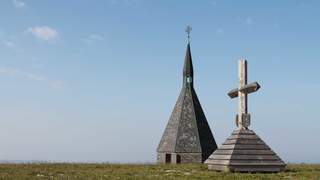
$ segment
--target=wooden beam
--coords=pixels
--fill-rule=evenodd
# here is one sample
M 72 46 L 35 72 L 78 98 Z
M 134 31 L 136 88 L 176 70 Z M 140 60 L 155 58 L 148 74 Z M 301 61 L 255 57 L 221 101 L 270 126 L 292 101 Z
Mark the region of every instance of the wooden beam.
M 239 91 L 241 91 L 243 93 L 247 94 L 255 92 L 260 89 L 261 86 L 256 82 L 254 82 L 249 84 L 248 84 L 239 89 Z
M 230 91 L 229 91 L 228 95 L 230 98 L 234 98 L 238 97 L 238 88 L 237 88 L 235 89 L 234 89 Z

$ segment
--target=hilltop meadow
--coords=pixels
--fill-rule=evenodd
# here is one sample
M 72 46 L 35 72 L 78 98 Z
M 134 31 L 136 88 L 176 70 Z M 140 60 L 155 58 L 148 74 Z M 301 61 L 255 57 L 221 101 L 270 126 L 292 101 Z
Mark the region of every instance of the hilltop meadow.
M 27 164 L 0 164 L 0 179 L 12 179 L 16 180 L 23 179 L 154 179 L 230 179 L 305 179 L 320 179 L 320 164 L 289 164 L 286 171 L 279 173 L 241 173 L 219 172 L 209 171 L 206 165 L 200 164 L 163 165 L 159 164 L 110 164 L 106 163 L 100 164 L 62 163 L 33 163 Z

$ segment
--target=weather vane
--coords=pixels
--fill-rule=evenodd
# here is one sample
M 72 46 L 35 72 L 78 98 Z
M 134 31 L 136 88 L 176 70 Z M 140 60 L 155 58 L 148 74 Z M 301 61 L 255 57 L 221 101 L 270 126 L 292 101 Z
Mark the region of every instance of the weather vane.
M 192 27 L 189 25 L 188 25 L 185 31 L 187 33 L 188 43 L 190 42 L 190 34 L 192 30 Z

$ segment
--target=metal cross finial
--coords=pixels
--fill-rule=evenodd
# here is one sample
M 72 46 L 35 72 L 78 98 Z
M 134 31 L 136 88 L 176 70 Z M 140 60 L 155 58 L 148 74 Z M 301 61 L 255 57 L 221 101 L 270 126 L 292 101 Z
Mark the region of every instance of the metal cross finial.
M 189 25 L 188 25 L 185 31 L 187 33 L 188 43 L 190 42 L 190 34 L 192 30 L 192 27 Z
M 248 108 L 247 95 L 256 91 L 260 88 L 260 85 L 256 82 L 249 84 L 247 84 L 247 61 L 243 59 L 239 61 L 238 71 L 239 84 L 239 88 L 234 89 L 229 92 L 228 94 L 230 98 L 232 98 L 239 97 L 238 116 L 237 114 L 236 122 L 237 126 L 242 129 L 246 129 L 249 127 L 250 123 L 250 115 L 248 112 Z

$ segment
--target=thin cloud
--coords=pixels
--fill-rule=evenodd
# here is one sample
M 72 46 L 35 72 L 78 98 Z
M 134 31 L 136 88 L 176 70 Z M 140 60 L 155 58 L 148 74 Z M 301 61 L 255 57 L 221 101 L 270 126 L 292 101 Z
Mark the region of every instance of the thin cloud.
M 30 33 L 37 38 L 46 41 L 51 41 L 57 39 L 59 37 L 59 33 L 54 29 L 50 27 L 46 26 L 34 26 L 36 27 L 31 27 L 27 29 L 27 32 Z
M 50 84 L 51 87 L 58 89 L 62 89 L 64 86 L 64 82 L 62 81 L 52 81 Z
M 127 5 L 140 3 L 142 0 L 109 0 L 109 4 L 110 3 L 114 5 L 120 4 L 124 4 Z
M 212 6 L 216 6 L 217 5 L 217 1 L 210 1 L 210 3 Z
M 91 44 L 98 41 L 103 41 L 104 39 L 105 38 L 101 35 L 97 34 L 92 34 L 87 37 L 82 39 L 82 41 L 88 44 Z
M 13 48 L 15 45 L 15 43 L 11 41 L 7 40 L 2 40 L 0 43 L 1 44 L 9 48 Z
M 12 0 L 13 5 L 17 8 L 24 8 L 26 5 L 26 3 L 20 0 Z
M 31 81 L 35 81 L 42 82 L 48 85 L 53 88 L 63 88 L 64 84 L 63 81 L 55 80 L 51 80 L 46 77 L 46 76 L 38 74 L 27 72 L 21 70 L 16 68 L 8 67 L 0 67 L 0 75 L 4 75 L 13 77 L 22 78 Z
M 31 67 L 34 69 L 42 69 L 46 66 L 38 59 L 40 58 L 34 57 L 32 57 L 31 60 Z
M 245 20 L 245 23 L 249 25 L 251 25 L 253 22 L 251 17 L 247 17 Z
M 220 35 L 219 36 L 224 34 L 225 33 L 224 29 L 220 28 L 216 29 L 216 33 L 215 31 L 216 35 Z
M 253 24 L 253 20 L 252 17 L 248 16 L 249 17 L 237 17 L 236 20 L 237 21 L 242 24 L 248 25 L 252 25 Z
M 40 63 L 35 63 L 37 62 L 33 63 L 32 63 L 31 67 L 34 69 L 43 69 L 44 68 L 44 64 Z

